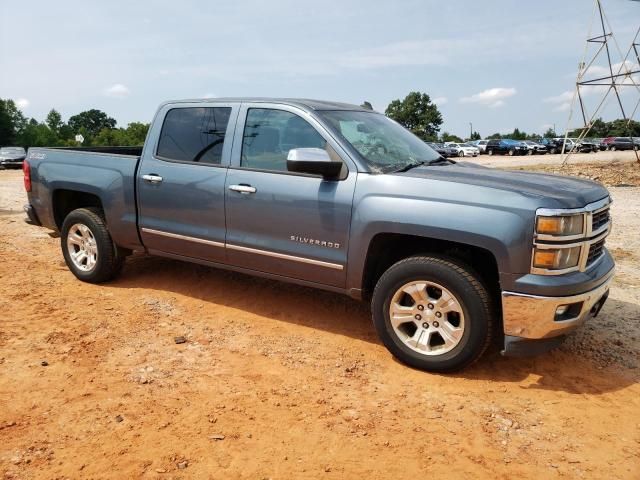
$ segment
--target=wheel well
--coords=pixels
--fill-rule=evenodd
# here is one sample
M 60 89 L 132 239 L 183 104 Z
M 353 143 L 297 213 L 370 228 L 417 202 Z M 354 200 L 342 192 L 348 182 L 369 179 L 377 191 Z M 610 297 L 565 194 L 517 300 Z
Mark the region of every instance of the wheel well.
M 99 197 L 93 194 L 78 191 L 66 190 L 56 190 L 53 194 L 53 199 L 52 203 L 53 207 L 54 219 L 58 229 L 61 229 L 63 221 L 69 213 L 77 208 L 92 207 L 103 209 L 102 203 Z
M 451 241 L 447 241 L 416 236 L 400 234 L 383 233 L 375 236 L 369 246 L 363 276 L 363 297 L 370 298 L 377 281 L 388 268 L 401 259 L 420 254 L 438 254 L 462 261 L 473 268 L 480 276 L 494 298 L 500 293 L 498 268 L 494 255 L 488 250 L 478 247 Z

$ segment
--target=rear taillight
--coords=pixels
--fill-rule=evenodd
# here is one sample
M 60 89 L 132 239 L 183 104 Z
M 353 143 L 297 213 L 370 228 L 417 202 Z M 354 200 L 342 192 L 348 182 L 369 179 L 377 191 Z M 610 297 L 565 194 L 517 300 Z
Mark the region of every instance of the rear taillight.
M 26 192 L 31 192 L 32 187 L 31 182 L 31 177 L 30 166 L 26 158 L 23 162 L 24 185 Z

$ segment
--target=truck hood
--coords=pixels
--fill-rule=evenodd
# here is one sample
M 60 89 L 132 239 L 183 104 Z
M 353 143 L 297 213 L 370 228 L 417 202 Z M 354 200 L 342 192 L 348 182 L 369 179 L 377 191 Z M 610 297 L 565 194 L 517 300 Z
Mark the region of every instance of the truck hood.
M 550 174 L 541 174 L 528 172 L 499 170 L 480 166 L 470 163 L 458 163 L 453 165 L 439 165 L 418 167 L 399 174 L 405 176 L 423 178 L 459 184 L 464 184 L 517 193 L 527 197 L 540 199 L 538 203 L 540 207 L 556 208 L 579 208 L 608 196 L 608 191 L 599 183 L 574 177 Z

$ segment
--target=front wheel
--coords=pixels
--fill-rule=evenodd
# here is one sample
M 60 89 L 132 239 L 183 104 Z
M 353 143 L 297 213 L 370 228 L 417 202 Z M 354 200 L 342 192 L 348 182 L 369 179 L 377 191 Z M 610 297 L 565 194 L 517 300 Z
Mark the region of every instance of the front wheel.
M 509 156 L 513 156 L 515 153 L 515 151 L 513 150 L 509 150 L 508 153 Z
M 464 155 L 464 151 L 459 151 L 458 154 L 459 157 L 464 157 L 465 153 Z
M 61 245 L 65 262 L 73 274 L 80 280 L 91 283 L 100 283 L 114 278 L 120 271 L 123 265 L 125 254 L 113 242 L 109 233 L 101 210 L 94 208 L 81 208 L 72 211 L 65 219 L 61 231 Z
M 491 149 L 489 149 L 485 152 L 490 156 L 494 155 L 493 154 L 493 150 Z
M 376 285 L 372 300 L 372 311 L 373 323 L 380 338 L 389 351 L 401 361 L 416 368 L 436 372 L 448 372 L 462 369 L 479 358 L 490 343 L 493 332 L 493 318 L 489 293 L 478 277 L 469 267 L 448 258 L 425 256 L 413 256 L 397 262 L 384 273 Z

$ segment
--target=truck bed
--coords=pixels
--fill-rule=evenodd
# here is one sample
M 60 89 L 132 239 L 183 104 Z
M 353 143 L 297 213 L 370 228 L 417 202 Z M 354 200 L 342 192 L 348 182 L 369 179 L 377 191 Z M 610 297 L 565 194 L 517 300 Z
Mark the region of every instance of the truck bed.
M 118 245 L 133 249 L 141 247 L 137 229 L 136 194 L 136 173 L 142 147 L 75 147 L 71 148 L 30 148 L 27 160 L 30 166 L 33 189 L 30 196 L 31 203 L 41 223 L 46 227 L 58 230 L 66 213 L 65 206 L 71 196 L 80 194 L 91 196 L 104 211 L 111 235 Z

